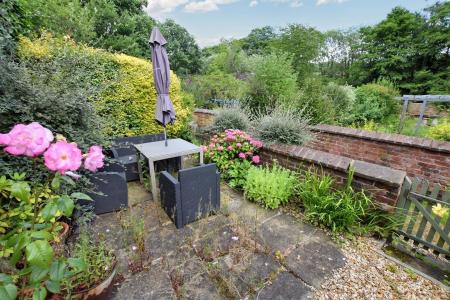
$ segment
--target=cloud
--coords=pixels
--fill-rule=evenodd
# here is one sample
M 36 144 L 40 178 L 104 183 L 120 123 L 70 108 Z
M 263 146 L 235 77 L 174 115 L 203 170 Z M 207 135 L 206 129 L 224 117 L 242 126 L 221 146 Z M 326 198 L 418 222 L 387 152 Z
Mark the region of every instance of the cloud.
M 220 5 L 224 5 L 232 3 L 238 1 L 236 0 L 204 0 L 202 1 L 194 1 L 189 3 L 184 7 L 185 11 L 190 13 L 201 12 L 206 12 L 211 11 L 218 10 Z
M 320 6 L 321 5 L 325 5 L 333 3 L 342 3 L 348 0 L 317 0 L 316 3 L 316 5 Z
M 296 8 L 302 6 L 303 6 L 303 1 L 299 0 L 260 0 L 260 2 L 274 3 L 279 4 L 289 4 L 291 7 Z M 253 7 L 260 3 L 256 0 L 252 0 L 249 5 L 251 7 Z
M 155 18 L 160 19 L 164 19 L 167 15 L 173 11 L 178 7 L 186 4 L 190 1 L 188 0 L 151 0 L 148 5 L 144 9 L 147 13 L 149 15 Z

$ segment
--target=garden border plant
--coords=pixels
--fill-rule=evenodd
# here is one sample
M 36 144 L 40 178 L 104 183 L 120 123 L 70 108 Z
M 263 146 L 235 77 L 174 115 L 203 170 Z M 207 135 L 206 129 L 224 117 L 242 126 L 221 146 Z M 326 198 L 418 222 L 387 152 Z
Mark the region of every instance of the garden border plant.
M 68 143 L 64 137 L 57 135 L 56 140 L 51 131 L 34 121 L 28 125 L 22 124 L 15 125 L 9 133 L 0 134 L 0 145 L 4 145 L 4 151 L 15 156 L 24 156 L 33 159 L 33 167 L 43 162 L 50 173 L 46 182 L 42 182 L 40 177 L 34 178 L 32 173 L 30 181 L 25 181 L 25 174 L 15 174 L 8 180 L 5 175 L 0 177 L 0 198 L 1 202 L 0 215 L 2 236 L 0 240 L 0 251 L 2 257 L 9 258 L 10 269 L 6 273 L 0 273 L 0 291 L 5 299 L 14 299 L 19 295 L 26 297 L 32 295 L 34 299 L 45 299 L 48 292 L 58 294 L 61 290 L 61 283 L 85 270 L 85 263 L 79 258 L 66 258 L 55 251 L 52 243 L 59 242 L 58 233 L 60 227 L 55 225 L 61 216 L 71 218 L 76 200 L 91 200 L 89 196 L 79 192 L 72 193 L 68 196 L 66 185 L 76 185 L 73 179 L 78 179 L 82 176 L 75 173 L 83 164 L 85 169 L 93 172 L 102 167 L 104 157 L 101 146 L 92 146 L 87 154 L 83 155 L 75 143 Z

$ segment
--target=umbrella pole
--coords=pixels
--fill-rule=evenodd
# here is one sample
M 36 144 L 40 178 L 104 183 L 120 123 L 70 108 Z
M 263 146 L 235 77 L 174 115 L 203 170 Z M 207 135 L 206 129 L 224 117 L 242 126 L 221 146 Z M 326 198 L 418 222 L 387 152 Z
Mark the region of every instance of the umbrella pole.
M 166 148 L 168 146 L 167 135 L 166 131 L 166 127 L 164 125 L 164 132 L 165 144 Z

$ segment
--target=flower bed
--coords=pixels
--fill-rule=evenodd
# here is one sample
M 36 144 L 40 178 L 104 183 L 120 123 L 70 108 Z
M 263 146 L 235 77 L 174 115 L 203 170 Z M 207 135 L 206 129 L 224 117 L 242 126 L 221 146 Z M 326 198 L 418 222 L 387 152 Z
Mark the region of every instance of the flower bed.
M 262 142 L 253 138 L 248 134 L 240 130 L 227 129 L 223 133 L 213 136 L 207 146 L 202 146 L 205 157 L 205 161 L 215 163 L 221 172 L 224 179 L 228 181 L 233 188 L 241 188 L 245 182 L 245 177 L 248 170 L 251 165 L 256 165 L 260 163 L 259 149 L 263 146 Z

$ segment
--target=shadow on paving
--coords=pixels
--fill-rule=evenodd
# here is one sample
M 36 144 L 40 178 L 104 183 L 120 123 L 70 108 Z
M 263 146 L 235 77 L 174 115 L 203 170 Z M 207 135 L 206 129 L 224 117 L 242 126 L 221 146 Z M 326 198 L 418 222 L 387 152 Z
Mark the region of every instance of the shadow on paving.
M 312 297 L 314 291 L 332 271 L 344 265 L 345 261 L 343 255 L 327 236 L 319 229 L 299 221 L 293 217 L 279 212 L 266 210 L 243 199 L 242 195 L 224 185 L 222 187 L 222 210 L 217 214 L 193 223 L 181 229 L 177 230 L 158 203 L 153 201 L 145 189 L 137 183 L 129 183 L 130 209 L 117 213 L 107 214 L 97 217 L 93 224 L 94 234 L 103 236 L 118 256 L 119 268 L 112 299 L 306 299 Z M 143 220 L 145 231 L 145 254 L 139 255 L 136 250 L 132 227 L 135 221 Z

